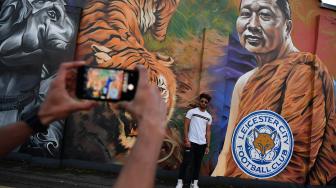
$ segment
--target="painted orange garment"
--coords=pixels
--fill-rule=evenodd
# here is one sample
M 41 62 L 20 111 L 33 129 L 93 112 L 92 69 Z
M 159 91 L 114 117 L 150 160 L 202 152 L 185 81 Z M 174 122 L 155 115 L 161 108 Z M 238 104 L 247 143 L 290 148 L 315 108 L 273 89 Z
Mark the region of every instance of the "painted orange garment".
M 294 136 L 294 148 L 292 157 L 287 167 L 279 174 L 266 180 L 286 182 L 305 183 L 316 185 L 319 184 L 325 184 L 336 177 L 336 144 L 335 140 L 336 136 L 335 104 L 333 86 L 333 82 L 326 68 L 314 54 L 300 52 L 291 54 L 287 57 L 262 66 L 250 77 L 243 90 L 239 106 L 238 114 L 235 125 L 244 117 L 250 113 L 259 110 L 266 109 L 276 112 L 286 119 L 289 124 Z M 227 170 L 224 176 L 247 178 L 252 178 L 240 170 L 234 161 L 230 151 L 227 157 L 228 162 Z

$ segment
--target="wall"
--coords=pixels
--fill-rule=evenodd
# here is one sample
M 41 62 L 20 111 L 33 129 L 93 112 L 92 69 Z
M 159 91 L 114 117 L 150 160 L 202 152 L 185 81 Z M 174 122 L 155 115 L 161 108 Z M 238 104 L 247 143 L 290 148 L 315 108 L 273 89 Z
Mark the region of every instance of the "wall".
M 83 8 L 79 29 L 75 59 L 85 60 L 91 64 L 106 67 L 132 68 L 138 63 L 144 64 L 153 71 L 149 81 L 159 87 L 167 103 L 169 114 L 168 130 L 159 161 L 159 166 L 164 169 L 177 170 L 182 159 L 181 153 L 183 149 L 181 134 L 185 114 L 188 109 L 196 106 L 199 93 L 207 92 L 214 96 L 208 110 L 213 116 L 211 146 L 210 154 L 205 156 L 202 167 L 202 175 L 224 176 L 251 178 L 233 159 L 232 153 L 220 155 L 223 145 L 231 147 L 230 143 L 225 141 L 231 106 L 232 93 L 238 78 L 256 67 L 257 62 L 253 54 L 241 46 L 236 29 L 236 20 L 239 13 L 239 1 L 176 0 L 154 1 L 133 0 L 129 1 L 101 1 L 89 1 Z M 332 181 L 336 175 L 331 173 L 336 166 L 333 160 L 328 161 L 327 167 L 323 166 L 326 161 L 325 156 L 335 156 L 335 150 L 329 137 L 330 131 L 335 130 L 333 121 L 334 109 L 333 94 L 330 89 L 330 76 L 335 76 L 335 63 L 331 53 L 336 51 L 335 44 L 334 19 L 335 13 L 318 8 L 318 2 L 311 0 L 305 2 L 292 0 L 291 4 L 293 25 L 291 36 L 293 43 L 299 51 L 317 53 L 331 74 L 326 72 L 324 67 L 311 65 L 313 69 L 305 67 L 298 70 L 292 67 L 275 69 L 293 74 L 296 79 L 293 86 L 286 85 L 291 81 L 280 73 L 267 75 L 265 82 L 267 88 L 257 85 L 258 90 L 243 90 L 240 95 L 247 101 L 252 97 L 254 104 L 242 102 L 235 119 L 236 123 L 232 123 L 231 131 L 238 126 L 238 122 L 252 112 L 259 110 L 270 110 L 280 115 L 288 124 L 293 135 L 293 151 L 289 156 L 288 163 L 271 177 L 266 180 L 316 184 L 325 184 Z M 116 112 L 105 102 L 101 106 L 90 112 L 80 112 L 69 118 L 65 127 L 63 143 L 63 159 L 76 159 L 106 163 L 123 164 L 128 153 L 136 138 L 136 124 L 127 112 Z M 262 151 L 252 144 L 262 134 L 269 142 L 276 145 L 268 151 L 268 157 L 280 156 L 283 140 L 280 132 L 276 135 L 271 133 L 276 129 L 259 125 L 247 133 L 246 153 L 259 167 L 260 174 L 272 162 L 265 160 L 265 156 L 252 158 L 250 152 L 260 155 Z M 36 77 L 42 69 L 40 65 L 34 68 Z M 282 80 L 288 88 L 276 82 L 266 82 L 272 80 Z M 1 57 L 5 57 L 3 47 L 0 47 Z M 226 163 L 235 168 L 225 170 Z M 317 109 L 325 110 L 321 115 Z M 36 152 L 30 152 L 34 155 L 41 155 Z M 5 31 L 1 25 L 1 33 Z M 256 86 L 250 84 L 251 89 Z M 1 44 L 6 43 L 1 39 Z M 288 104 L 279 109 L 284 104 Z
M 1 103 L 0 124 L 3 125 L 23 119 L 36 109 L 44 99 L 50 83 L 53 79 L 60 63 L 64 61 L 68 61 L 74 59 L 75 45 L 80 16 L 80 8 L 69 6 L 62 0 L 54 1 L 39 1 L 13 0 L 7 0 L 2 2 L 0 24 L 0 57 L 0 70 L 1 74 L 0 79 L 0 88 Z M 25 153 L 37 156 L 56 158 L 60 158 L 63 137 L 64 121 L 58 121 L 50 124 L 50 127 L 46 133 L 40 133 L 33 135 L 27 143 L 15 150 L 21 153 Z

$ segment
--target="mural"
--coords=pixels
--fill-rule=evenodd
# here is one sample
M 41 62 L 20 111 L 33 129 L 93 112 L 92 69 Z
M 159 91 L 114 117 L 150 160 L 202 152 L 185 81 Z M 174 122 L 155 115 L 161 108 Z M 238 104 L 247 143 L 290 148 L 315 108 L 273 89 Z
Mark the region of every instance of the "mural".
M 324 64 L 327 65 L 329 71 L 334 77 L 335 79 L 336 72 L 336 68 L 335 61 L 333 57 L 331 52 L 335 52 L 336 50 L 336 32 L 332 32 L 336 30 L 336 17 L 334 16 L 322 15 L 319 16 L 318 27 L 318 31 L 316 45 L 316 53 L 318 57 L 322 59 Z
M 335 70 L 335 12 L 319 9 L 317 0 L 298 1 L 294 0 L 142 0 L 91 0 L 84 2 L 56 0 L 1 0 L 0 24 L 0 125 L 21 120 L 41 103 L 60 62 L 73 59 L 85 60 L 92 65 L 133 69 L 138 63 L 143 65 L 149 70 L 148 81 L 158 87 L 167 105 L 168 130 L 158 162 L 161 168 L 177 171 L 182 159 L 182 141 L 183 121 L 187 110 L 195 106 L 198 95 L 202 92 L 210 93 L 213 98 L 208 110 L 213 117 L 211 145 L 209 155 L 205 156 L 202 165 L 202 175 L 224 176 L 244 178 L 254 178 L 314 185 L 336 183 L 336 150 L 332 138 L 336 131 L 334 86 Z M 109 163 L 123 164 L 136 139 L 137 125 L 128 112 L 113 110 L 113 103 L 103 103 L 91 112 L 80 112 L 69 118 L 63 132 L 64 121 L 52 123 L 48 132 L 32 136 L 29 142 L 16 150 L 36 156 L 59 157 L 63 140 L 63 158 Z M 71 5 L 84 5 L 81 17 L 79 9 Z M 74 41 L 77 36 L 76 55 Z
M 195 105 L 195 100 L 200 92 L 210 92 L 213 97 L 209 110 L 214 116 L 210 154 L 203 159 L 202 175 L 226 176 L 246 178 L 264 178 L 271 180 L 300 183 L 327 184 L 333 182 L 335 161 L 325 160 L 326 155 L 334 155 L 334 150 L 325 150 L 332 147 L 329 134 L 334 130 L 334 99 L 332 77 L 327 71 L 334 65 L 329 61 L 325 66 L 323 62 L 331 56 L 327 54 L 321 60 L 314 55 L 316 42 L 315 33 L 317 25 L 315 18 L 324 11 L 317 9 L 318 2 L 308 1 L 304 4 L 308 11 L 303 13 L 299 11 L 304 6 L 298 1 L 263 1 L 241 0 L 223 1 L 185 0 L 181 1 L 167 0 L 163 1 L 121 0 L 113 1 L 89 1 L 84 9 L 80 28 L 76 58 L 85 60 L 92 64 L 105 67 L 133 68 L 137 63 L 142 64 L 150 70 L 149 81 L 159 87 L 169 109 L 168 133 L 159 160 L 160 167 L 167 169 L 176 170 L 179 166 L 182 151 L 181 134 L 185 112 Z M 104 104 L 91 112 L 82 112 L 69 119 L 69 123 L 77 126 L 67 126 L 66 137 L 65 157 L 101 162 L 122 164 L 136 138 L 136 124 L 127 112 L 113 110 L 110 104 Z M 268 177 L 249 176 L 238 167 L 231 153 L 231 139 L 238 123 L 247 115 L 264 109 L 273 118 L 260 117 L 266 124 L 256 125 L 247 132 L 246 153 L 260 165 L 268 165 L 286 155 L 287 163 L 277 172 Z M 265 8 L 259 12 L 251 8 L 259 7 L 261 2 Z M 259 167 L 260 174 L 269 169 Z M 241 10 L 240 3 L 249 7 Z M 289 150 L 283 149 L 287 143 Z M 328 16 L 334 14 L 327 11 Z M 278 129 L 270 124 L 278 125 Z
M 46 0 L 42 1 L 24 0 L 7 0 L 2 3 L 0 14 L 0 77 L 0 125 L 11 123 L 22 119 L 39 106 L 46 93 L 50 82 L 53 78 L 60 62 L 73 59 L 74 43 L 77 29 L 76 22 L 78 22 L 80 11 L 74 8 L 66 7 L 66 3 L 62 0 Z M 51 124 L 50 127 L 46 133 L 38 133 L 32 136 L 28 142 L 16 150 L 36 156 L 55 157 L 59 157 L 62 138 L 64 121 L 59 121 Z
M 213 176 L 225 176 L 245 178 L 268 178 L 268 180 L 315 184 L 326 184 L 336 177 L 335 170 L 336 166 L 332 156 L 336 156 L 336 150 L 330 149 L 333 145 L 332 136 L 336 128 L 335 119 L 335 104 L 333 88 L 333 80 L 326 67 L 319 58 L 310 53 L 302 52 L 295 47 L 291 35 L 293 25 L 290 4 L 286 1 L 264 1 L 242 0 L 240 6 L 239 14 L 236 22 L 236 26 L 239 42 L 248 51 L 255 56 L 250 63 L 257 62 L 257 67 L 240 76 L 234 87 L 230 107 L 230 112 L 224 144 Z M 261 119 L 254 119 L 246 125 L 242 122 L 258 110 L 269 110 L 278 114 L 288 122 L 294 138 L 294 149 L 288 165 L 281 171 L 267 177 L 263 176 L 277 167 L 278 163 L 269 163 L 267 158 L 271 156 L 273 162 L 278 158 L 292 151 L 286 149 L 284 153 L 276 153 L 274 149 L 281 139 L 288 139 L 289 132 L 278 139 L 273 129 L 267 129 L 268 125 Z M 230 144 L 238 138 L 232 136 L 237 130 L 242 129 L 238 126 L 247 126 L 246 130 L 241 131 L 246 134 L 245 142 L 251 145 Z M 251 171 L 262 172 L 262 175 L 251 175 L 245 168 Z M 258 128 L 250 130 L 258 121 L 263 123 Z M 279 123 L 276 119 L 273 126 L 277 127 Z M 237 154 L 234 150 L 241 150 Z M 239 161 L 239 157 L 246 160 Z M 248 136 L 254 133 L 254 137 Z M 247 157 L 252 158 L 249 162 Z M 244 53 L 239 53 L 240 57 Z M 281 144 L 277 147 L 285 146 Z M 273 121 L 269 118 L 268 122 Z M 258 162 L 262 159 L 262 163 Z
M 89 1 L 84 9 L 78 39 L 78 43 L 77 58 L 85 60 L 92 64 L 96 64 L 103 67 L 125 68 L 130 69 L 134 68 L 136 64 L 142 64 L 148 69 L 149 73 L 148 78 L 150 82 L 157 85 L 161 92 L 162 97 L 167 104 L 168 112 L 167 117 L 169 118 L 172 114 L 174 109 L 176 90 L 176 79 L 170 67 L 174 62 L 174 58 L 158 53 L 150 52 L 145 48 L 143 36 L 144 33 L 150 33 L 156 40 L 161 41 L 165 38 L 169 22 L 179 3 L 179 0 L 155 1 L 132 0 L 130 1 L 103 1 Z M 118 156 L 116 161 L 123 161 L 128 151 L 134 144 L 136 137 L 136 124 L 127 112 L 115 112 L 108 106 L 114 104 L 109 104 L 93 113 L 82 115 L 75 123 L 85 127 L 83 120 L 89 115 L 89 119 L 105 130 L 100 130 L 108 134 L 108 140 L 104 139 L 100 140 L 98 135 L 93 138 L 100 145 L 103 141 L 103 147 L 109 145 L 115 148 L 110 148 L 98 158 L 108 162 Z M 166 156 L 161 159 L 163 161 L 172 155 L 174 151 L 178 155 L 175 149 L 178 145 L 179 139 L 178 133 L 176 129 L 170 129 L 167 134 L 166 142 L 168 147 L 167 152 L 163 151 Z M 102 126 L 104 123 L 103 119 L 113 119 L 115 128 L 111 126 Z M 77 135 L 78 128 L 73 128 L 76 129 L 73 134 Z M 101 114 L 101 110 L 106 111 L 106 114 Z M 102 119 L 97 119 L 97 116 L 102 116 Z M 64 152 L 68 153 L 68 146 Z M 78 149 L 78 144 L 73 144 Z M 89 153 L 90 148 L 85 151 Z

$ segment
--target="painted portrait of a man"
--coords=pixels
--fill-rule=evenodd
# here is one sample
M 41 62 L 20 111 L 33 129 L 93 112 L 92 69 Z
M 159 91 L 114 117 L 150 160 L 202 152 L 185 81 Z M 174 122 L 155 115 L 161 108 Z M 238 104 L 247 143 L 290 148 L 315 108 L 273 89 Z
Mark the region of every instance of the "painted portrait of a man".
M 238 123 L 245 117 L 258 110 L 267 110 L 277 113 L 287 121 L 293 134 L 294 142 L 294 149 L 290 160 L 286 167 L 278 174 L 266 180 L 301 183 L 307 183 L 315 185 L 331 182 L 336 176 L 336 151 L 334 145 L 333 136 L 336 130 L 335 113 L 335 104 L 333 87 L 333 80 L 326 67 L 316 55 L 306 52 L 302 52 L 296 47 L 291 37 L 293 25 L 289 0 L 241 0 L 239 15 L 236 21 L 236 29 L 239 37 L 239 41 L 242 46 L 255 56 L 257 67 L 246 73 L 239 78 L 234 88 L 233 92 L 228 126 L 223 147 L 215 169 L 212 175 L 246 178 L 253 178 L 242 171 L 238 166 L 232 156 L 232 135 Z M 255 143 L 255 155 L 266 156 L 267 152 L 273 152 L 269 148 L 277 144 L 273 133 L 265 131 L 263 132 L 254 132 L 255 140 L 260 139 L 261 143 Z

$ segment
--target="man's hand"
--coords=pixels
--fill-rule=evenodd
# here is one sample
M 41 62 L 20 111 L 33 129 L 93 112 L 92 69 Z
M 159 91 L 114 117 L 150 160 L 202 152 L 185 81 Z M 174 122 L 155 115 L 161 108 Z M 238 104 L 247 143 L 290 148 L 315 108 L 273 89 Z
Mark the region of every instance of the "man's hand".
M 188 138 L 186 138 L 185 140 L 184 138 L 184 143 L 186 148 L 190 148 L 191 146 L 191 144 Z
M 138 130 L 139 134 L 145 133 L 147 135 L 154 134 L 165 135 L 167 116 L 167 108 L 165 103 L 162 98 L 159 90 L 156 85 L 149 84 L 147 73 L 145 68 L 141 65 L 137 67 L 139 74 L 139 78 L 135 97 L 132 101 L 128 102 L 122 102 L 118 104 L 119 108 L 123 108 L 131 113 L 136 120 L 139 125 L 143 124 L 143 122 L 146 122 L 144 127 L 139 126 Z
M 38 114 L 41 121 L 44 125 L 46 125 L 56 120 L 65 118 L 74 112 L 82 110 L 89 110 L 97 104 L 96 102 L 92 101 L 81 101 L 75 98 L 77 68 L 81 66 L 85 65 L 85 62 L 70 62 L 61 64 L 56 77 L 51 84 L 49 89 L 45 100 L 40 107 Z
M 209 146 L 207 146 L 205 150 L 205 153 L 206 155 L 209 154 Z

